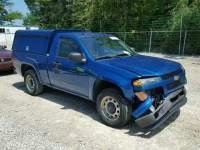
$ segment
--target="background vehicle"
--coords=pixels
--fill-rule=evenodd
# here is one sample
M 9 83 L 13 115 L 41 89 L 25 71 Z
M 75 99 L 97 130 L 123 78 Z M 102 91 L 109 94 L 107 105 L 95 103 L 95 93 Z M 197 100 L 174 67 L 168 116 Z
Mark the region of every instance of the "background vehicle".
M 122 126 L 128 122 L 131 116 L 135 117 L 138 125 L 144 128 L 153 129 L 160 125 L 164 121 L 175 111 L 186 103 L 186 91 L 184 87 L 186 83 L 185 71 L 179 63 L 163 59 L 139 55 L 116 37 L 106 34 L 92 33 L 88 31 L 75 31 L 65 30 L 63 31 L 43 30 L 37 31 L 16 31 L 15 38 L 13 45 L 14 63 L 17 72 L 23 76 L 27 91 L 30 95 L 37 95 L 42 93 L 44 85 L 58 89 L 84 98 L 96 102 L 96 107 L 99 114 L 103 121 L 108 125 L 114 127 Z
M 0 71 L 11 70 L 14 68 L 13 65 L 13 56 L 12 51 L 8 50 L 6 50 L 7 47 L 3 45 L 2 47 L 0 44 Z

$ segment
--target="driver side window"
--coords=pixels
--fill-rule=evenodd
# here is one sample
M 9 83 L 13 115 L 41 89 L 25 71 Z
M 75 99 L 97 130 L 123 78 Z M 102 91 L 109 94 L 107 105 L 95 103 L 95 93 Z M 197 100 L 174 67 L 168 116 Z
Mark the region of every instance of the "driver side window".
M 67 38 L 61 37 L 59 40 L 59 44 L 58 48 L 57 57 L 68 59 L 70 53 L 75 52 L 81 53 L 82 55 L 82 51 L 76 40 L 71 38 Z

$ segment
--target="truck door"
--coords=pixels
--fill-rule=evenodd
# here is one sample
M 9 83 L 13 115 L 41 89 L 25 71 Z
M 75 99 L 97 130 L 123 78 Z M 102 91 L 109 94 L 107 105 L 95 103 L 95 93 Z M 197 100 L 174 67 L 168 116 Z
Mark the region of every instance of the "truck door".
M 69 61 L 68 57 L 71 52 L 78 52 L 83 54 L 83 51 L 81 47 L 75 39 L 68 37 L 59 37 L 56 42 L 58 43 L 56 47 L 55 43 L 50 50 L 49 63 L 49 77 L 53 86 L 81 96 L 84 97 L 88 98 L 89 92 L 89 79 L 87 70 L 87 63 L 85 64 L 76 63 Z

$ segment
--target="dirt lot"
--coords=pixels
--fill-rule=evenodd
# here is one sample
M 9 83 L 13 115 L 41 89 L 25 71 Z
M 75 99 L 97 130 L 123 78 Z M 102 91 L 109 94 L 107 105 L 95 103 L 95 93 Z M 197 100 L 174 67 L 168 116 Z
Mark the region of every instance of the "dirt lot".
M 79 149 L 83 150 L 88 149 L 116 149 L 133 149 L 154 149 L 152 150 L 161 149 L 168 149 L 195 150 L 200 149 L 200 67 L 200 58 L 186 58 L 171 56 L 157 55 L 167 59 L 171 59 L 182 63 L 187 73 L 188 83 L 186 87 L 188 91 L 188 103 L 167 120 L 164 124 L 154 131 L 149 133 L 143 133 L 135 124 L 133 120 L 123 128 L 117 129 L 109 127 L 103 124 L 95 110 L 95 104 L 89 101 L 55 90 L 50 89 L 40 96 L 34 97 L 29 95 L 25 92 L 25 88 L 22 77 L 16 74 L 6 73 L 1 74 L 0 79 L 0 150 L 9 149 L 17 150 L 38 149 L 42 150 L 51 149 L 59 150 L 64 149 L 70 150 Z

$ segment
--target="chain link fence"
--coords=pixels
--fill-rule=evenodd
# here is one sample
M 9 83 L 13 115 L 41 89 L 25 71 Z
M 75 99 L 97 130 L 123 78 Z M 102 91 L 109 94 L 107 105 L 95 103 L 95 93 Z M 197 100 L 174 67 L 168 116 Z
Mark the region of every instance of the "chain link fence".
M 136 51 L 141 52 L 149 52 L 169 54 L 186 55 L 200 55 L 200 27 L 195 30 L 188 30 L 184 23 L 185 23 L 184 18 L 184 13 L 177 20 L 177 28 L 172 31 L 170 31 L 169 27 L 173 22 L 171 15 L 163 15 L 129 18 L 131 17 L 125 18 L 103 18 L 95 20 L 86 20 L 88 21 L 83 20 L 79 22 L 75 20 L 69 20 L 72 24 L 72 29 L 76 29 L 89 30 L 96 32 L 106 33 L 114 35 L 118 37 L 131 47 L 134 47 Z M 45 24 L 55 29 L 60 29 L 59 25 L 55 24 Z M 134 30 L 136 31 L 134 34 L 130 31 Z M 200 22 L 200 17 L 199 20 Z M 61 28 L 64 29 L 66 28 Z
M 180 36 L 180 32 L 178 31 L 136 31 L 136 33 L 128 32 L 104 32 L 106 33 L 114 35 L 118 37 L 131 47 L 134 47 L 136 51 L 141 52 L 150 52 L 168 54 L 189 55 L 200 55 L 200 30 L 195 31 L 187 30 L 186 30 L 181 32 L 181 39 Z M 7 45 L 8 49 L 11 49 L 14 37 L 14 34 L 10 33 L 0 33 L 0 45 Z
M 148 52 L 161 53 L 168 54 L 189 55 L 200 55 L 200 31 L 196 31 L 184 30 L 186 31 L 181 31 L 181 35 L 179 31 L 139 31 L 133 34 L 132 32 L 106 32 L 106 33 L 114 35 L 118 37 L 131 47 L 135 47 L 136 51 L 143 52 Z
M 167 31 L 167 23 L 172 16 L 165 15 L 150 17 L 130 18 L 126 18 L 126 20 L 124 23 L 123 18 L 118 18 L 106 20 L 104 17 L 102 20 L 94 20 L 86 22 L 87 21 L 78 22 L 70 20 L 72 21 L 70 22 L 75 24 L 70 29 L 92 30 L 94 32 L 98 32 L 111 34 L 117 36 L 131 47 L 134 47 L 136 51 L 141 52 L 149 52 L 169 54 L 188 55 L 200 55 L 200 30 L 188 30 L 184 26 L 184 17 L 183 13 L 180 18 L 180 23 L 178 23 L 178 27 L 180 24 L 180 29 L 176 29 L 176 31 Z M 14 37 L 14 33 L 0 33 L 0 45 L 7 45 L 8 49 L 11 49 Z M 62 27 L 55 23 L 56 24 L 47 24 L 49 29 L 51 28 L 59 30 L 60 29 L 69 29 Z M 118 32 L 121 31 L 130 31 L 133 29 L 137 30 L 134 34 L 131 32 Z M 142 24 L 147 27 L 145 29 L 140 27 L 141 23 Z M 42 30 L 44 26 L 40 26 Z M 148 31 L 141 31 L 146 30 Z M 148 21 L 151 20 L 151 22 Z

